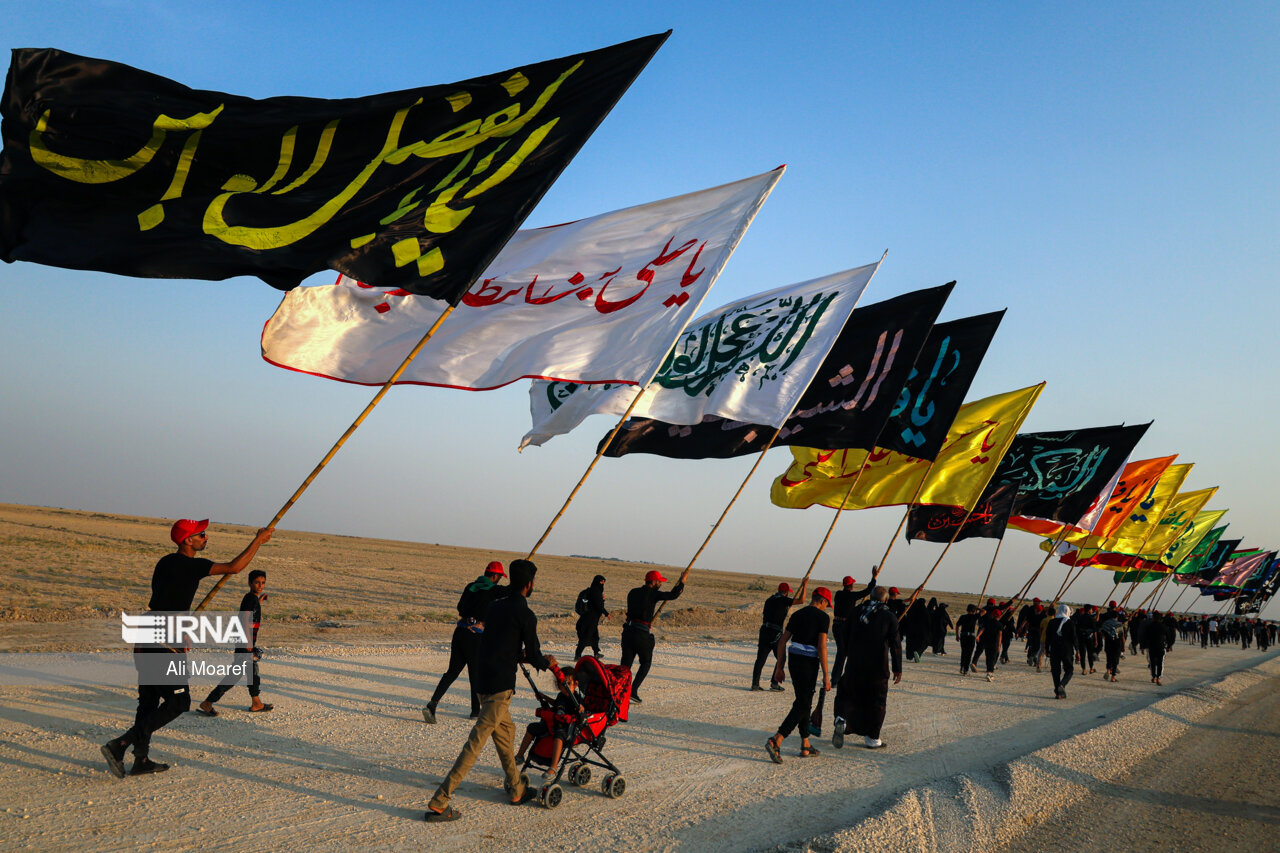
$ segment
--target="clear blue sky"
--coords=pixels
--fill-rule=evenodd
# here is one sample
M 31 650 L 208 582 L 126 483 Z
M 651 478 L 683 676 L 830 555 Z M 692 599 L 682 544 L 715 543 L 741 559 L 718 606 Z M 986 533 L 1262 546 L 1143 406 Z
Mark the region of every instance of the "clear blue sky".
M 50 47 L 125 62 L 193 86 L 252 96 L 344 97 L 449 82 L 673 28 L 673 35 L 525 224 L 535 226 L 582 217 L 790 166 L 704 305 L 888 257 L 865 302 L 958 279 L 943 319 L 1009 308 L 971 397 L 1049 382 L 1025 429 L 1052 430 L 1155 419 L 1137 454 L 1196 462 L 1185 488 L 1221 487 L 1210 508 L 1229 508 L 1230 533 L 1255 546 L 1280 546 L 1272 508 L 1278 466 L 1272 435 L 1280 367 L 1271 352 L 1277 302 L 1280 108 L 1280 7 L 1270 3 L 940 4 L 589 3 L 55 2 L 6 4 L 8 47 Z M 281 371 L 260 360 L 257 339 L 280 294 L 255 279 L 208 282 L 145 280 L 18 264 L 0 267 L 0 501 L 255 524 L 266 523 L 372 395 L 372 391 Z M 283 527 L 517 550 L 532 546 L 578 478 L 610 421 L 593 417 L 578 432 L 518 455 L 513 449 L 529 423 L 526 385 L 492 393 L 396 388 L 282 523 Z M 636 456 L 602 462 L 542 550 L 686 564 L 753 460 L 688 462 Z M 795 577 L 806 569 L 830 519 L 830 510 L 786 511 L 768 504 L 768 485 L 790 456 L 773 450 L 698 565 Z M 814 575 L 867 577 L 902 513 L 896 508 L 845 514 Z M 955 546 L 933 585 L 977 591 L 995 543 L 981 540 Z M 1033 536 L 1010 531 L 996 569 L 995 588 L 1010 593 L 1040 560 Z M 921 580 L 939 546 L 898 543 L 883 578 L 904 587 Z M 1098 599 L 1111 588 L 1110 574 L 1089 571 L 1071 593 Z M 1063 575 L 1055 566 L 1034 591 L 1052 596 Z

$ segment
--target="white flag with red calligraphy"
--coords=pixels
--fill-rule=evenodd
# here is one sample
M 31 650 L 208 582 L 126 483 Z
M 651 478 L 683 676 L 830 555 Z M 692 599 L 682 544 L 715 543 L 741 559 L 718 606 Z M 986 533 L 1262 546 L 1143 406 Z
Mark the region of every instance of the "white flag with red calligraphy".
M 587 382 L 646 383 L 700 304 L 783 170 L 782 166 L 769 173 L 706 190 L 552 227 L 520 231 L 511 239 L 397 382 L 479 390 L 493 389 L 527 377 Z M 442 314 L 448 303 L 394 289 L 373 288 L 343 276 L 333 285 L 290 290 L 264 328 L 261 340 L 263 358 L 276 366 L 347 382 L 381 386 Z
M 631 414 L 679 425 L 697 424 L 710 415 L 744 423 L 780 426 L 786 421 L 828 353 L 879 266 L 879 262 L 748 297 L 701 317 L 682 332 Z M 634 386 L 598 385 L 535 381 L 530 387 L 532 427 L 520 442 L 520 449 L 571 431 L 591 414 L 623 415 L 639 392 Z

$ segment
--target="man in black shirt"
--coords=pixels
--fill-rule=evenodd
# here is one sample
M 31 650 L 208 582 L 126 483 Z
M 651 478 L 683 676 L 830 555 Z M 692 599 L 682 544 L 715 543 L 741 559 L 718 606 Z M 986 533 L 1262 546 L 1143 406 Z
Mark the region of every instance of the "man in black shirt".
M 621 665 L 629 669 L 638 656 L 640 665 L 631 687 L 631 700 L 638 703 L 642 701 L 638 694 L 639 688 L 650 670 L 655 642 L 652 632 L 652 623 L 658 602 L 678 598 L 684 589 L 683 582 L 677 582 L 670 591 L 662 591 L 659 586 L 667 580 L 657 570 L 651 570 L 646 574 L 644 584 L 628 592 L 626 618 L 621 635 Z
M 823 675 L 823 690 L 830 690 L 831 684 L 827 661 L 827 642 L 830 620 L 827 610 L 832 600 L 831 592 L 822 586 L 814 590 L 810 605 L 801 609 L 792 615 L 778 641 L 777 662 L 774 678 L 775 683 L 781 680 L 785 645 L 789 663 L 795 697 L 792 707 L 774 736 L 766 742 L 766 751 L 773 762 L 782 763 L 780 749 L 782 742 L 798 725 L 802 743 L 800 757 L 811 757 L 820 753 L 810 743 L 810 714 L 819 668 Z
M 510 703 L 514 693 L 517 665 L 523 661 L 542 671 L 557 665 L 555 657 L 542 655 L 537 634 L 537 618 L 528 607 L 527 599 L 533 590 L 537 567 L 529 560 L 517 559 L 510 564 L 510 593 L 490 604 L 473 669 L 476 690 L 480 695 L 480 711 L 466 743 L 446 777 L 437 789 L 424 816 L 427 822 L 452 821 L 462 813 L 448 805 L 453 793 L 475 763 L 486 741 L 492 739 L 505 775 L 505 786 L 514 805 L 534 799 L 537 793 L 523 782 L 515 758 L 515 727 L 510 715 Z
M 779 641 L 784 631 L 784 624 L 793 601 L 789 584 L 782 582 L 775 593 L 766 600 L 763 607 L 762 624 L 759 631 L 757 655 L 753 668 L 752 683 L 751 690 L 756 691 L 764 690 L 759 683 L 764 666 L 770 654 L 774 654 L 780 666 L 785 656 Z M 771 677 L 770 690 L 780 691 L 784 689 L 775 677 Z
M 599 632 L 598 627 L 601 617 L 606 618 L 610 615 L 604 604 L 604 585 L 606 578 L 602 575 L 595 575 L 589 587 L 581 591 L 575 603 L 575 611 L 579 617 L 575 626 L 578 640 L 574 655 L 576 661 L 587 647 L 592 648 L 595 657 L 600 658 Z
M 966 613 L 957 619 L 955 629 L 961 651 L 960 658 L 961 674 L 967 676 L 973 664 L 979 618 L 977 605 L 969 604 L 966 609 Z
M 882 748 L 885 744 L 879 738 L 887 706 L 887 695 L 891 670 L 894 684 L 900 683 L 902 671 L 901 639 L 897 619 L 887 605 L 888 591 L 878 586 L 871 594 L 871 600 L 863 603 L 854 610 L 847 627 L 848 658 L 835 701 L 836 717 L 832 744 L 837 748 L 843 747 L 845 731 L 863 735 L 865 747 L 872 749 Z
M 229 563 L 216 563 L 196 555 L 207 547 L 208 520 L 181 519 L 173 524 L 169 535 L 179 550 L 161 558 L 155 566 L 151 582 L 152 593 L 148 606 L 150 611 L 189 611 L 200 581 L 207 576 L 239 573 L 249 565 L 261 545 L 269 541 L 273 532 L 270 528 L 259 529 L 247 547 Z M 146 673 L 155 669 L 142 654 L 169 649 L 135 649 L 135 666 L 139 670 L 138 705 L 134 725 L 124 734 L 104 744 L 100 749 L 111 773 L 119 778 L 126 776 L 123 761 L 127 747 L 133 746 L 135 761 L 128 775 L 140 775 L 167 770 L 169 765 L 153 761 L 148 757 L 151 734 L 190 709 L 190 692 L 187 683 L 168 680 L 166 684 L 143 683 L 152 680 Z
M 274 709 L 273 704 L 263 702 L 260 697 L 260 678 L 258 662 L 261 658 L 257 643 L 262 617 L 261 602 L 266 599 L 266 573 L 260 569 L 249 572 L 248 580 L 250 589 L 242 599 L 239 611 L 251 613 L 252 624 L 249 647 L 236 647 L 235 654 L 248 657 L 251 668 L 251 675 L 248 688 L 251 699 L 250 712 L 268 712 Z M 232 672 L 217 686 L 197 708 L 198 713 L 208 717 L 214 717 L 220 715 L 213 706 L 244 677 L 242 673 Z
M 870 595 L 876 584 L 873 566 L 873 578 L 862 591 L 856 591 L 852 588 L 857 582 L 852 576 L 845 576 L 842 581 L 842 589 L 835 592 L 832 608 L 832 635 L 836 644 L 836 657 L 831 676 L 832 682 L 838 683 L 842 675 L 846 657 L 845 638 L 846 623 L 854 608 L 862 599 Z
M 508 588 L 499 587 L 498 582 L 506 574 L 500 561 L 490 561 L 482 575 L 464 588 L 456 606 L 459 616 L 451 639 L 449 664 L 422 713 L 425 723 L 436 724 L 436 709 L 440 700 L 464 668 L 467 668 L 470 683 L 471 719 L 478 717 L 480 704 L 476 687 L 473 660 L 485 627 L 486 616 L 492 601 L 508 592 Z

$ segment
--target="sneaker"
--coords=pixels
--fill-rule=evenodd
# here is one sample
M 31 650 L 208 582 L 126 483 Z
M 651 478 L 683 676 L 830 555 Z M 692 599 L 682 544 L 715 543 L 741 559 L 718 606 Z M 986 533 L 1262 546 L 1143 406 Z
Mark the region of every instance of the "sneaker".
M 135 760 L 134 764 L 129 774 L 131 776 L 136 776 L 167 771 L 170 768 L 168 764 L 151 761 L 148 757 L 139 756 Z
M 775 682 L 771 682 L 770 689 L 772 691 L 778 692 L 782 692 L 786 689 L 780 684 Z
M 1060 694 L 1059 698 L 1063 699 L 1067 698 L 1067 695 L 1065 691 L 1065 687 L 1059 689 Z
M 760 684 L 756 683 L 751 686 L 751 691 L 759 691 L 763 692 L 764 688 Z
M 630 695 L 631 701 L 637 703 L 642 703 L 642 699 L 641 699 L 636 691 L 632 691 Z
M 880 749 L 885 747 L 886 743 L 879 739 L 875 739 L 867 737 L 864 737 L 864 744 L 867 749 Z
M 123 761 L 126 749 L 126 745 L 118 739 L 114 739 L 102 745 L 100 752 L 107 761 L 109 771 L 118 778 L 123 779 L 126 774 Z
M 434 703 L 428 703 L 422 710 L 423 721 L 429 724 L 436 724 L 435 707 Z
M 844 736 L 846 724 L 844 718 L 836 717 L 833 730 L 832 744 L 835 749 L 841 749 L 844 744 Z

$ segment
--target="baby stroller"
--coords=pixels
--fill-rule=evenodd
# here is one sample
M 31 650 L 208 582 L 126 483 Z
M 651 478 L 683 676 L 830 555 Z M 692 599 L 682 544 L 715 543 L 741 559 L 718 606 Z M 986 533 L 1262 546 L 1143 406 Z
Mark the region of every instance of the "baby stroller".
M 558 725 L 567 730 L 558 771 L 552 780 L 543 783 L 538 796 L 539 802 L 547 808 L 556 808 L 563 798 L 562 777 L 573 786 L 584 787 L 592 780 L 592 766 L 605 770 L 601 783 L 602 793 L 611 798 L 622 797 L 626 788 L 626 781 L 621 772 L 603 753 L 606 742 L 605 731 L 614 724 L 627 721 L 630 692 L 631 674 L 627 667 L 603 664 L 594 657 L 584 656 L 575 664 L 584 701 L 575 715 L 555 714 L 554 699 L 540 692 L 525 666 L 520 666 L 540 703 L 535 715 L 553 732 Z M 530 780 L 523 771 L 532 766 L 549 769 L 553 750 L 553 736 L 547 735 L 534 740 L 521 768 L 523 780 L 527 786 Z M 558 684 L 564 680 L 557 666 L 552 667 Z

